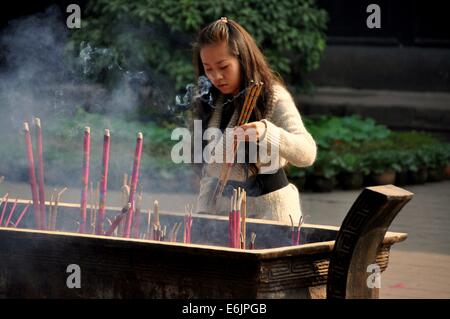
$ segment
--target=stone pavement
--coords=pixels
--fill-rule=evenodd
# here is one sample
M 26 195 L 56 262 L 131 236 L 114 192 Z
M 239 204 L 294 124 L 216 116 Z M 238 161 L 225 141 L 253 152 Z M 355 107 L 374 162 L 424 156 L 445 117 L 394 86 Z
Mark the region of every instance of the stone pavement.
M 396 244 L 392 248 L 389 266 L 382 276 L 381 298 L 450 298 L 450 179 L 443 182 L 404 186 L 403 188 L 414 193 L 414 197 L 400 212 L 394 221 L 389 230 L 408 233 L 408 238 L 404 242 Z M 339 226 L 353 203 L 361 191 L 335 191 L 330 193 L 301 193 L 301 201 L 302 209 L 308 223 Z M 144 194 L 143 207 L 152 207 L 153 200 L 158 199 L 162 211 L 183 211 L 186 203 L 195 203 L 196 195 L 187 193 L 166 194 L 158 193 Z M 31 198 L 28 184 L 3 182 L 0 186 L 0 193 L 10 192 L 10 197 Z M 80 189 L 69 189 L 63 196 L 62 201 L 78 203 L 80 196 Z M 108 195 L 108 205 L 115 206 L 120 205 L 120 193 L 112 190 Z

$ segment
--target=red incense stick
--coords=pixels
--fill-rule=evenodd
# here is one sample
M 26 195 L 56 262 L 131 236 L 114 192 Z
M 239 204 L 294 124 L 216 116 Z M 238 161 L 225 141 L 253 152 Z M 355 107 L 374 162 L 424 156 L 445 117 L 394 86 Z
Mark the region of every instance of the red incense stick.
M 27 153 L 29 173 L 29 181 L 31 189 L 33 205 L 34 216 L 35 220 L 35 227 L 38 229 L 43 229 L 41 222 L 41 217 L 40 210 L 38 193 L 37 186 L 35 171 L 35 167 L 33 155 L 33 151 L 31 137 L 28 123 L 24 122 L 23 126 L 25 133 L 25 140 L 27 149 Z
M 90 128 L 86 126 L 84 131 L 83 150 L 83 155 L 82 178 L 82 186 L 81 201 L 80 214 L 80 218 L 79 233 L 86 233 L 86 209 L 87 203 L 88 185 L 89 179 L 90 157 Z
M 42 133 L 41 122 L 39 118 L 34 118 L 34 122 L 36 129 L 37 148 L 38 172 L 39 199 L 40 203 L 40 217 L 43 230 L 47 228 L 46 221 L 46 214 L 45 197 L 44 174 L 43 150 L 43 144 Z
M 126 220 L 126 227 L 124 237 L 129 238 L 130 236 L 131 230 L 133 223 L 133 217 L 135 205 L 135 195 L 138 182 L 139 172 L 142 150 L 143 140 L 143 136 L 141 132 L 139 132 L 137 138 L 135 152 L 132 174 L 130 189 L 129 202 L 131 206 L 128 212 Z
M 108 129 L 105 129 L 104 137 L 103 150 L 102 170 L 102 174 L 100 184 L 99 207 L 97 215 L 96 224 L 96 235 L 103 235 L 104 231 L 105 210 L 107 190 L 108 176 L 109 157 L 110 149 L 110 133 Z
M 235 238 L 235 248 L 241 248 L 241 207 L 243 194 L 243 190 L 239 187 L 238 189 L 236 201 L 235 222 L 235 231 L 236 229 Z

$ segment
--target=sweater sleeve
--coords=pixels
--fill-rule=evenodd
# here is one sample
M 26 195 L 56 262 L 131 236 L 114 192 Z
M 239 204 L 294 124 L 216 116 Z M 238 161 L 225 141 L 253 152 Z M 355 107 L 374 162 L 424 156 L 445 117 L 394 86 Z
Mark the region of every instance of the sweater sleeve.
M 317 146 L 312 136 L 306 129 L 304 125 L 300 114 L 294 102 L 292 97 L 286 89 L 278 85 L 275 90 L 274 101 L 274 106 L 273 113 L 269 120 L 266 119 L 262 120 L 266 125 L 266 130 L 261 139 L 266 141 L 268 147 L 272 147 L 278 145 L 280 157 L 298 167 L 305 167 L 313 165 L 317 154 Z

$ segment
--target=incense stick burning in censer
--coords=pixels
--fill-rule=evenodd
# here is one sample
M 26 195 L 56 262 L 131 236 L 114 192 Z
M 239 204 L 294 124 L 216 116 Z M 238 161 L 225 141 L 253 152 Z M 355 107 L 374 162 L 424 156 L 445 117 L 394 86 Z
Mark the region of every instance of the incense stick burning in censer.
M 37 160 L 38 158 L 38 180 L 39 190 L 40 212 L 40 218 L 43 229 L 46 229 L 46 212 L 45 199 L 44 176 L 43 150 L 43 144 L 42 133 L 41 122 L 39 118 L 34 118 L 34 122 L 36 129 L 37 149 L 38 155 Z
M 31 188 L 33 207 L 35 223 L 35 227 L 38 229 L 44 229 L 41 223 L 41 218 L 39 201 L 35 171 L 35 167 L 33 153 L 33 149 L 32 145 L 31 136 L 28 123 L 26 121 L 23 125 L 25 136 L 25 141 L 27 149 L 27 154 L 29 173 L 29 180 Z
M 96 219 L 96 227 L 95 231 L 97 235 L 103 235 L 104 233 L 105 210 L 107 189 L 108 173 L 109 160 L 110 144 L 110 131 L 107 129 L 105 129 L 104 138 L 103 153 L 102 168 L 102 172 L 100 184 L 99 195 L 99 204 L 98 211 Z
M 132 173 L 130 190 L 129 201 L 131 205 L 126 217 L 126 221 L 124 237 L 129 238 L 131 233 L 131 229 L 133 224 L 135 205 L 135 195 L 138 182 L 140 164 L 141 158 L 143 141 L 143 137 L 142 133 L 138 133 L 136 144 L 134 161 Z
M 79 233 L 86 233 L 85 225 L 86 227 L 86 214 L 87 198 L 89 179 L 90 157 L 90 128 L 86 127 L 84 131 L 83 155 L 82 181 L 82 189 L 81 198 L 79 228 Z

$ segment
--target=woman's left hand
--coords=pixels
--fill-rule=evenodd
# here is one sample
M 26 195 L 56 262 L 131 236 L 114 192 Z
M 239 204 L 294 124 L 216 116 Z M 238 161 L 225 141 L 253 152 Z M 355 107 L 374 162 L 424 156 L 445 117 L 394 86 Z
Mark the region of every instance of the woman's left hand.
M 266 125 L 264 122 L 260 121 L 254 121 L 256 122 L 252 122 L 235 127 L 235 131 L 237 138 L 238 141 L 243 141 L 258 142 L 265 133 L 266 129 Z

